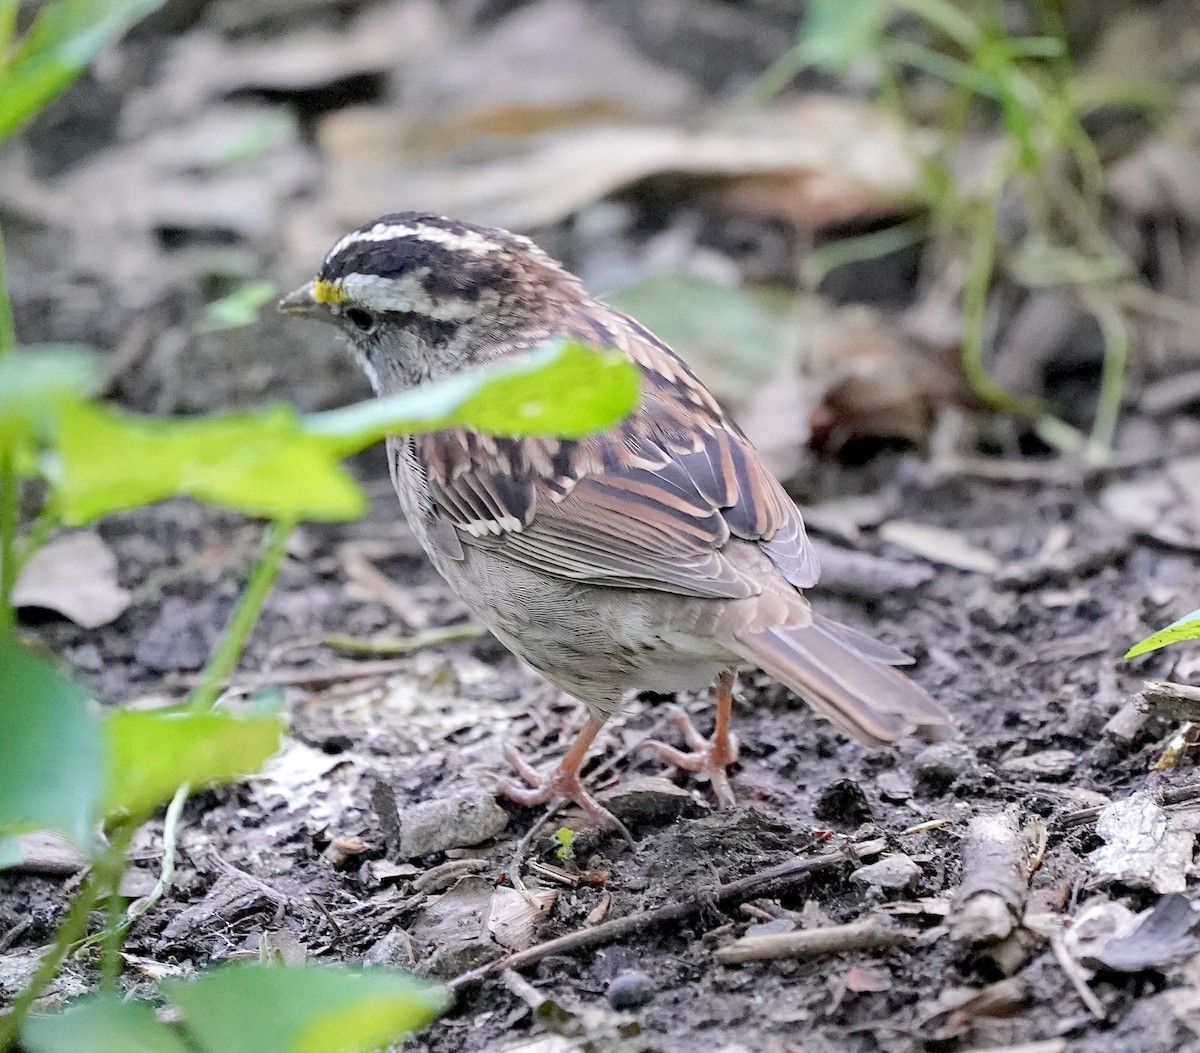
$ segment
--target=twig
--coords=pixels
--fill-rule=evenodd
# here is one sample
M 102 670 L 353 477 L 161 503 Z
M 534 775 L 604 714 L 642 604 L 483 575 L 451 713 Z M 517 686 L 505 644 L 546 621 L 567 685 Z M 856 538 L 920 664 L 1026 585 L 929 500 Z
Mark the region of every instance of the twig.
M 386 676 L 403 671 L 411 666 L 408 658 L 397 658 L 372 661 L 347 661 L 319 669 L 294 670 L 265 675 L 258 674 L 226 677 L 217 684 L 224 689 L 247 690 L 258 690 L 270 686 L 293 687 L 318 687 L 352 680 Z M 200 683 L 199 675 L 165 679 L 161 686 L 168 690 L 182 687 L 192 687 Z
M 850 951 L 884 949 L 899 945 L 907 941 L 908 935 L 872 916 L 852 923 L 800 931 L 760 936 L 744 936 L 731 944 L 716 951 L 715 959 L 722 964 L 732 964 L 781 958 L 807 959 Z
M 375 640 L 339 634 L 331 634 L 320 638 L 319 642 L 326 646 L 348 654 L 382 656 L 408 654 L 425 648 L 479 637 L 486 630 L 476 623 L 466 622 L 459 624 L 427 630 L 410 636 Z
M 537 1013 L 548 999 L 516 972 L 510 969 L 505 969 L 500 974 L 500 980 L 505 987 L 527 1005 L 532 1010 Z
M 448 982 L 452 990 L 472 984 L 490 975 L 507 969 L 517 971 L 536 964 L 551 955 L 568 953 L 605 944 L 653 926 L 680 921 L 714 905 L 773 895 L 803 880 L 816 871 L 879 854 L 886 849 L 886 840 L 876 839 L 845 847 L 810 859 L 794 859 L 754 875 L 723 884 L 681 900 L 558 937 L 462 974 Z
M 1085 1005 L 1096 1019 L 1103 1020 L 1106 1016 L 1106 1009 L 1088 985 L 1087 979 L 1079 965 L 1071 955 L 1065 944 L 1061 933 L 1053 933 L 1050 938 L 1050 946 L 1058 963 Z
M 1161 791 L 1157 796 L 1158 803 L 1165 807 L 1187 804 L 1200 800 L 1200 781 L 1181 785 Z M 1099 816 L 1104 806 L 1094 806 L 1067 813 L 1056 820 L 1055 825 L 1059 830 L 1069 829 L 1094 822 Z
M 998 942 L 1009 936 L 1020 920 L 1030 877 L 1028 862 L 1031 847 L 1020 828 L 1016 810 L 1011 808 L 997 815 L 977 816 L 970 821 L 963 839 L 963 876 L 954 900 L 948 926 L 953 938 L 974 944 Z

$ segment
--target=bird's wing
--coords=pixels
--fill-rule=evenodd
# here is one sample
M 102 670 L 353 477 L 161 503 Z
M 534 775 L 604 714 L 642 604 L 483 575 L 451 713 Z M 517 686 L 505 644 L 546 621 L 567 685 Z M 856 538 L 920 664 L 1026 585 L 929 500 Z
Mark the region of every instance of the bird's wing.
M 732 598 L 757 594 L 762 586 L 726 548 L 733 537 L 758 542 L 783 578 L 801 589 L 815 584 L 820 568 L 797 509 L 739 430 L 685 365 L 647 330 L 613 312 L 619 326 L 589 335 L 593 343 L 622 347 L 641 367 L 644 382 L 638 410 L 619 426 L 581 440 L 511 439 L 451 429 L 404 440 L 426 479 L 430 500 L 427 510 L 431 537 L 449 538 L 451 556 L 466 546 L 486 547 L 547 574 L 588 583 L 646 588 L 688 595 Z

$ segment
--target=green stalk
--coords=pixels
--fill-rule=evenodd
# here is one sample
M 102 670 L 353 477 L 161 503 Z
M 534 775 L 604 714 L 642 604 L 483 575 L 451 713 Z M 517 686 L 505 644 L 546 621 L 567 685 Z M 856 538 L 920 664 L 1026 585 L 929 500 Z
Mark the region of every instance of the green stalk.
M 217 648 L 204 669 L 201 681 L 191 696 L 189 707 L 193 712 L 203 712 L 211 709 L 219 694 L 223 683 L 236 667 L 272 587 L 285 554 L 286 542 L 296 523 L 294 519 L 273 521 L 263 533 L 263 553 L 238 601 Z
M 19 510 L 19 484 L 15 460 L 15 452 L 11 447 L 0 448 L 0 639 L 15 631 L 16 615 L 11 602 L 18 570 L 16 545 Z
M 964 329 L 962 351 L 962 366 L 964 374 L 973 391 L 983 400 L 998 409 L 1015 414 L 1040 417 L 1044 410 L 1036 400 L 1015 395 L 994 379 L 987 370 L 984 359 L 987 296 L 995 260 L 996 246 L 996 215 L 998 193 L 987 197 L 978 203 L 976 220 L 973 231 L 974 241 L 973 252 L 963 294 Z
M 89 915 L 99 896 L 98 883 L 89 879 L 73 900 L 64 919 L 55 935 L 55 941 L 44 956 L 30 981 L 15 999 L 7 1015 L 0 1018 L 0 1053 L 5 1053 L 11 1048 L 21 1024 L 39 995 L 56 974 L 70 947 L 84 935 Z
M 8 285 L 4 243 L 2 230 L 0 230 L 0 356 L 6 354 L 15 347 L 15 333 L 11 303 Z
M 17 14 L 18 0 L 0 0 L 0 73 L 7 69 Z
M 139 824 L 129 822 L 116 829 L 106 851 L 96 862 L 73 900 L 55 935 L 54 942 L 43 957 L 30 981 L 14 1000 L 8 1014 L 0 1017 L 0 1053 L 6 1053 L 14 1044 L 21 1025 L 41 993 L 57 974 L 64 959 L 85 935 L 90 914 L 102 894 L 110 887 L 115 888 L 126 866 L 125 854 Z
M 1096 464 L 1102 462 L 1109 456 L 1125 392 L 1130 337 L 1125 318 L 1120 309 L 1099 289 L 1084 290 L 1083 297 L 1086 305 L 1101 326 L 1105 347 L 1100 388 L 1094 420 L 1087 450 L 1088 459 Z

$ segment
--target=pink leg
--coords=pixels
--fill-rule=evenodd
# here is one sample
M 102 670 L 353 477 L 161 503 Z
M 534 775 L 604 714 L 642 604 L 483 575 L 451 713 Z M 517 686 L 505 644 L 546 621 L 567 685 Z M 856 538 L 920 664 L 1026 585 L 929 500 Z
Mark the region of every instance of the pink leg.
M 588 793 L 580 781 L 579 772 L 590 746 L 599 732 L 601 724 L 590 716 L 554 770 L 548 774 L 541 774 L 521 756 L 513 746 L 505 744 L 504 756 L 529 787 L 521 787 L 504 780 L 498 780 L 498 791 L 509 799 L 526 806 L 546 804 L 556 798 L 564 798 L 578 805 L 588 814 L 604 826 L 623 831 L 623 825 Z
M 736 800 L 726 769 L 738 759 L 738 741 L 730 730 L 733 690 L 735 675 L 731 669 L 720 674 L 715 685 L 717 705 L 714 731 L 711 739 L 706 741 L 683 710 L 676 708 L 671 716 L 690 748 L 690 752 L 685 752 L 655 740 L 649 740 L 641 745 L 666 763 L 684 770 L 708 775 L 720 807 L 736 807 Z

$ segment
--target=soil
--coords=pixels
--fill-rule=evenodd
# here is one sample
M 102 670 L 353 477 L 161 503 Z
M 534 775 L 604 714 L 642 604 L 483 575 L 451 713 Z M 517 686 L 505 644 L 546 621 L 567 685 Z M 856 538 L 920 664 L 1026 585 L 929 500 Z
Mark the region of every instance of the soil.
M 1129 644 L 1196 607 L 1200 583 L 1194 508 L 1172 529 L 1114 512 L 1114 487 L 1147 507 L 1197 446 L 1193 397 L 1143 411 L 1132 396 L 1109 467 L 1065 467 L 1031 436 L 986 423 L 946 457 L 934 434 L 897 446 L 891 433 L 844 445 L 837 460 L 805 454 L 789 482 L 815 533 L 836 550 L 879 557 L 877 587 L 850 586 L 832 570 L 813 602 L 913 655 L 911 674 L 955 714 L 954 739 L 871 750 L 849 743 L 761 673 L 742 677 L 734 716 L 742 757 L 732 776 L 740 806 L 719 812 L 705 783 L 672 773 L 674 790 L 644 779 L 665 773 L 636 749 L 648 736 L 674 736 L 662 696 L 639 697 L 602 732 L 587 770 L 597 791 L 622 790 L 632 845 L 569 810 L 555 816 L 507 804 L 500 832 L 489 789 L 506 772 L 505 742 L 543 766 L 563 752 L 583 715 L 486 634 L 366 657 L 330 645 L 332 633 L 372 639 L 418 636 L 463 623 L 468 613 L 432 570 L 403 523 L 378 449 L 354 464 L 374 500 L 357 524 L 301 526 L 225 704 L 268 693 L 283 696 L 292 725 L 285 751 L 257 778 L 191 797 L 179 822 L 175 881 L 127 938 L 125 984 L 150 996 L 154 981 L 241 956 L 389 964 L 453 980 L 514 950 L 691 898 L 699 904 L 683 921 L 645 923 L 616 941 L 546 956 L 522 972 L 460 984 L 452 1010 L 402 1048 L 415 1051 L 860 1053 L 1000 1049 L 1081 1053 L 1199 1051 L 1195 962 L 1167 955 L 1136 971 L 1067 972 L 1052 933 L 1092 901 L 1148 909 L 1157 894 L 1094 877 L 1096 808 L 1147 788 L 1182 807 L 1200 794 L 1191 750 L 1156 770 L 1180 723 L 1137 713 L 1131 702 L 1145 679 L 1194 678 L 1198 664 L 1183 648 L 1124 663 Z M 321 333 L 296 335 L 279 319 L 223 334 L 197 329 L 219 257 L 234 243 L 282 281 L 334 220 L 308 213 L 314 125 L 325 112 L 385 96 L 374 67 L 345 73 L 333 98 L 321 84 L 237 88 L 240 104 L 291 106 L 298 122 L 270 191 L 295 210 L 267 235 L 240 213 L 234 230 L 155 228 L 153 247 L 118 224 L 104 227 L 105 277 L 63 250 L 43 198 L 0 195 L 13 245 L 18 324 L 29 341 L 90 337 L 115 353 L 114 394 L 139 410 L 192 411 L 285 397 L 305 409 L 363 397 L 366 389 Z M 23 610 L 25 634 L 51 649 L 102 703 L 163 704 L 188 690 L 220 632 L 259 549 L 260 525 L 182 500 L 100 522 L 133 604 L 112 624 L 86 631 L 46 611 Z M 118 139 L 118 117 L 132 98 L 150 115 L 175 105 L 157 81 L 156 41 L 208 34 L 224 48 L 313 28 L 312 5 L 213 3 L 167 5 L 160 21 L 124 43 L 120 62 L 63 99 L 20 143 L 36 180 L 50 180 Z M 596 273 L 673 245 L 751 276 L 792 268 L 794 246 L 774 226 L 707 215 L 693 188 L 667 181 L 534 232 L 575 268 Z M 722 62 L 675 61 L 709 91 L 739 90 L 792 40 L 791 4 L 595 4 L 663 65 L 684 28 Z M 1012 810 L 1037 846 L 1022 928 L 999 948 L 952 937 L 947 915 L 963 876 L 965 834 L 972 819 Z M 0 872 L 0 1004 L 22 986 L 79 877 L 21 871 Z M 822 929 L 871 916 L 902 931 L 898 945 L 803 958 L 721 965 L 715 953 L 743 935 Z M 825 297 L 900 311 L 914 306 L 915 250 L 836 270 Z M 1074 357 L 1047 363 L 1037 381 L 1071 419 L 1086 419 L 1096 382 L 1095 328 L 1082 322 L 1058 341 Z M 717 902 L 713 889 L 783 863 L 882 840 L 865 859 L 823 867 L 767 897 Z M 163 864 L 163 819 L 147 825 L 134 847 L 128 895 L 146 895 Z M 444 806 L 445 847 L 406 859 L 400 844 L 426 808 Z M 479 34 L 525 4 L 463 2 L 445 8 Z M 52 1003 L 85 990 L 97 979 L 87 950 L 73 958 L 49 992 Z M 934 537 L 931 560 L 885 540 L 896 522 Z M 882 857 L 910 874 L 886 887 L 853 874 Z M 494 826 L 479 844 L 467 832 L 463 800 Z M 100 112 L 92 141 L 69 131 L 88 105 Z M 702 728 L 712 721 L 708 698 L 680 699 Z M 153 287 L 117 283 L 130 257 Z M 961 570 L 961 546 L 1000 569 Z M 847 497 L 876 510 L 847 527 Z
M 1088 487 L 932 479 L 922 459 L 892 456 L 901 517 L 955 530 L 1012 566 L 1027 566 L 1053 528 L 1066 526 L 1083 573 L 1027 577 L 1003 591 L 979 575 L 944 567 L 921 589 L 857 604 L 813 590 L 823 609 L 863 625 L 917 657 L 913 675 L 953 710 L 959 729 L 955 743 L 869 751 L 847 742 L 760 674 L 742 680 L 737 715 L 743 758 L 734 780 L 741 807 L 714 813 L 704 786 L 679 780 L 692 793 L 684 813 L 631 822 L 634 845 L 595 831 L 581 817 L 561 816 L 533 834 L 523 868 L 528 885 L 558 890 L 553 911 L 535 927 L 538 940 L 578 930 L 604 899 L 609 919 L 644 910 L 833 845 L 879 837 L 921 869 L 913 887 L 889 892 L 852 883 L 850 863 L 817 875 L 748 915 L 737 908 L 708 909 L 680 925 L 654 926 L 612 946 L 546 959 L 529 974 L 534 986 L 565 1009 L 598 1049 L 960 1049 L 1066 1036 L 1072 1050 L 1123 1051 L 1136 1030 L 1142 1050 L 1196 1048 L 1171 1013 L 1154 1010 L 1163 976 L 1101 977 L 1093 986 L 1110 1014 L 1102 1023 L 1089 1016 L 1047 947 L 1033 946 L 1017 974 L 1023 989 L 995 1015 L 953 1012 L 952 995 L 999 980 L 997 965 L 952 940 L 933 906 L 897 915 L 912 937 L 903 947 L 808 961 L 718 966 L 712 950 L 771 915 L 823 925 L 852 921 L 875 907 L 939 900 L 959 884 L 963 828 L 972 816 L 1015 806 L 1044 822 L 1049 842 L 1031 888 L 1065 907 L 1087 894 L 1088 852 L 1100 843 L 1087 825 L 1063 825 L 1064 817 L 1107 797 L 1189 781 L 1188 771 L 1146 775 L 1172 727 L 1152 720 L 1128 743 L 1105 733 L 1105 724 L 1146 676 L 1166 674 L 1172 657 L 1155 656 L 1134 674 L 1115 653 L 1146 627 L 1168 621 L 1200 586 L 1194 559 L 1136 539 L 1100 512 Z M 266 933 L 287 932 L 314 957 L 458 970 L 501 953 L 494 944 L 474 957 L 448 959 L 423 941 L 427 900 L 413 886 L 448 855 L 397 862 L 371 800 L 376 780 L 391 786 L 401 809 L 477 786 L 505 768 L 499 750 L 506 739 L 543 762 L 562 748 L 580 714 L 487 637 L 429 648 L 399 660 L 392 676 L 356 678 L 321 646 L 292 647 L 331 632 L 399 634 L 460 619 L 463 610 L 413 549 L 385 492 L 367 520 L 345 528 L 304 527 L 243 665 L 250 678 L 287 682 L 289 673 L 328 671 L 329 685 L 286 689 L 295 739 L 272 777 L 194 797 L 183 813 L 176 884 L 129 937 L 131 974 L 159 975 L 257 951 Z M 110 521 L 101 530 L 120 558 L 122 583 L 143 598 L 113 625 L 90 633 L 50 620 L 36 630 L 106 700 L 173 693 L 204 656 L 255 550 L 256 529 L 181 501 Z M 542 1029 L 531 1010 L 496 979 L 462 990 L 453 1012 L 405 1048 L 450 1051 L 490 1050 Z M 11 873 L 0 877 L 0 925 L 11 957 L 47 940 L 64 903 L 60 882 Z M 365 538 L 394 553 L 381 563 L 412 613 L 404 620 L 380 603 L 348 601 L 342 551 Z M 538 812 L 509 806 L 508 830 L 482 847 L 449 852 L 489 884 L 511 882 L 516 843 L 540 823 Z M 633 746 L 662 723 L 662 699 L 642 698 L 608 729 L 598 762 Z M 607 994 L 615 978 L 642 973 L 649 1000 L 635 1010 L 612 1010 Z M 659 769 L 631 751 L 602 782 L 628 784 Z M 528 869 L 537 862 L 607 879 L 559 888 Z M 137 870 L 154 874 L 162 825 L 151 824 L 139 842 Z M 564 865 L 551 833 L 563 822 L 581 830 Z M 1049 773 L 1014 762 L 1066 750 Z M 842 493 L 879 469 L 839 471 Z M 330 861 L 333 841 L 355 845 L 348 858 Z M 160 648 L 155 640 L 193 638 L 198 646 Z M 854 990 L 868 968 L 873 990 Z M 706 699 L 688 705 L 705 722 Z

